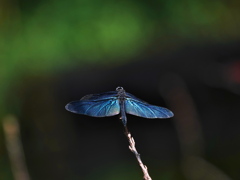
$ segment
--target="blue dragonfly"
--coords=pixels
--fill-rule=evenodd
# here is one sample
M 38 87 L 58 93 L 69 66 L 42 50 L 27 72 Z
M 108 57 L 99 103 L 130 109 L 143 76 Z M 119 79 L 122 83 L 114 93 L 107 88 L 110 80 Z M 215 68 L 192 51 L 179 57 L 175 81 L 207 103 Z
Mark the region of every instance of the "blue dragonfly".
M 124 126 L 126 127 L 127 121 L 126 113 L 137 116 L 145 118 L 153 119 L 158 118 L 169 118 L 174 116 L 173 112 L 165 108 L 153 105 L 150 104 L 138 98 L 131 94 L 126 92 L 122 87 L 117 87 L 115 91 L 111 91 L 98 94 L 93 94 L 87 95 L 83 97 L 79 100 L 70 102 L 65 106 L 66 110 L 67 110 L 73 113 L 86 115 L 94 117 L 105 117 L 112 116 L 120 114 L 120 118 L 122 121 Z

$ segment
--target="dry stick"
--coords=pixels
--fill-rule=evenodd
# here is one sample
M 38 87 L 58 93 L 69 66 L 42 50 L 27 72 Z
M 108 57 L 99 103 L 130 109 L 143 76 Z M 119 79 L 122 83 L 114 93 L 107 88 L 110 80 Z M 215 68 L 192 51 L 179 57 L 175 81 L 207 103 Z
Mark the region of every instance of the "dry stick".
M 149 174 L 148 171 L 147 166 L 143 164 L 142 159 L 141 161 L 140 155 L 137 151 L 136 147 L 135 146 L 135 142 L 133 138 L 127 128 L 127 126 L 123 126 L 125 127 L 125 135 L 127 136 L 130 146 L 129 144 L 129 148 L 135 155 L 140 167 L 141 167 L 142 171 L 144 175 L 144 177 L 143 175 L 144 180 L 152 180 L 152 179 Z

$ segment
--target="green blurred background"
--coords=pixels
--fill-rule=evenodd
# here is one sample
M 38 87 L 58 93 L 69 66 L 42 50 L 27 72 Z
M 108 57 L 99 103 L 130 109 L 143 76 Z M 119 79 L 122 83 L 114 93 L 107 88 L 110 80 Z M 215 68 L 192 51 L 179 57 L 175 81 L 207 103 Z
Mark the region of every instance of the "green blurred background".
M 118 117 L 98 119 L 74 115 L 65 111 L 64 106 L 70 101 L 78 99 L 87 94 L 114 90 L 119 85 L 123 86 L 127 91 L 149 102 L 172 109 L 175 113 L 173 120 L 150 121 L 130 116 L 129 125 L 143 158 L 143 162 L 147 164 L 153 179 L 171 180 L 192 179 L 217 180 L 226 179 L 240 179 L 238 171 L 240 156 L 238 124 L 239 117 L 240 49 L 240 0 L 216 0 L 212 1 L 198 0 L 158 0 L 145 1 L 71 0 L 67 1 L 61 0 L 0 0 L 0 117 L 4 124 L 4 119 L 17 119 L 21 132 L 19 137 L 25 156 L 24 161 L 31 179 L 87 179 L 140 179 L 142 175 L 135 159 L 128 149 L 127 139 L 123 135 L 122 125 L 117 121 Z M 11 158 L 6 147 L 8 141 L 2 127 L 0 133 L 0 179 L 7 180 L 18 179 L 13 175 L 14 169 L 11 164 Z

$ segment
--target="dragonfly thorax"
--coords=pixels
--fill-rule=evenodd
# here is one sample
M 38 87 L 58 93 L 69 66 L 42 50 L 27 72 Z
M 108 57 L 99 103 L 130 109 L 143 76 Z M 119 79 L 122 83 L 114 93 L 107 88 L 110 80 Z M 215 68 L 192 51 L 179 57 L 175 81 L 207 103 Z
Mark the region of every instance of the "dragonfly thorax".
M 123 87 L 117 87 L 116 90 L 118 93 L 118 98 L 122 100 L 124 100 L 126 96 L 125 89 L 124 91 Z

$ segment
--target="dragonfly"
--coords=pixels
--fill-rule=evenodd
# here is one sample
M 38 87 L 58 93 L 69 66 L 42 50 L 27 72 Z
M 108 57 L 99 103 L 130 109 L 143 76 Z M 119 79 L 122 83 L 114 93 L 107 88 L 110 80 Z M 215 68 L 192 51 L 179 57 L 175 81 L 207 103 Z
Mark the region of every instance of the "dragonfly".
M 127 121 L 126 113 L 140 117 L 151 119 L 162 118 L 170 118 L 174 116 L 173 112 L 166 108 L 158 106 L 152 105 L 125 91 L 123 87 L 116 87 L 116 91 L 112 91 L 96 94 L 90 94 L 83 97 L 79 100 L 68 103 L 65 107 L 65 109 L 73 113 L 86 115 L 94 117 L 105 117 L 112 116 L 120 114 L 120 118 L 124 126 L 126 127 Z

